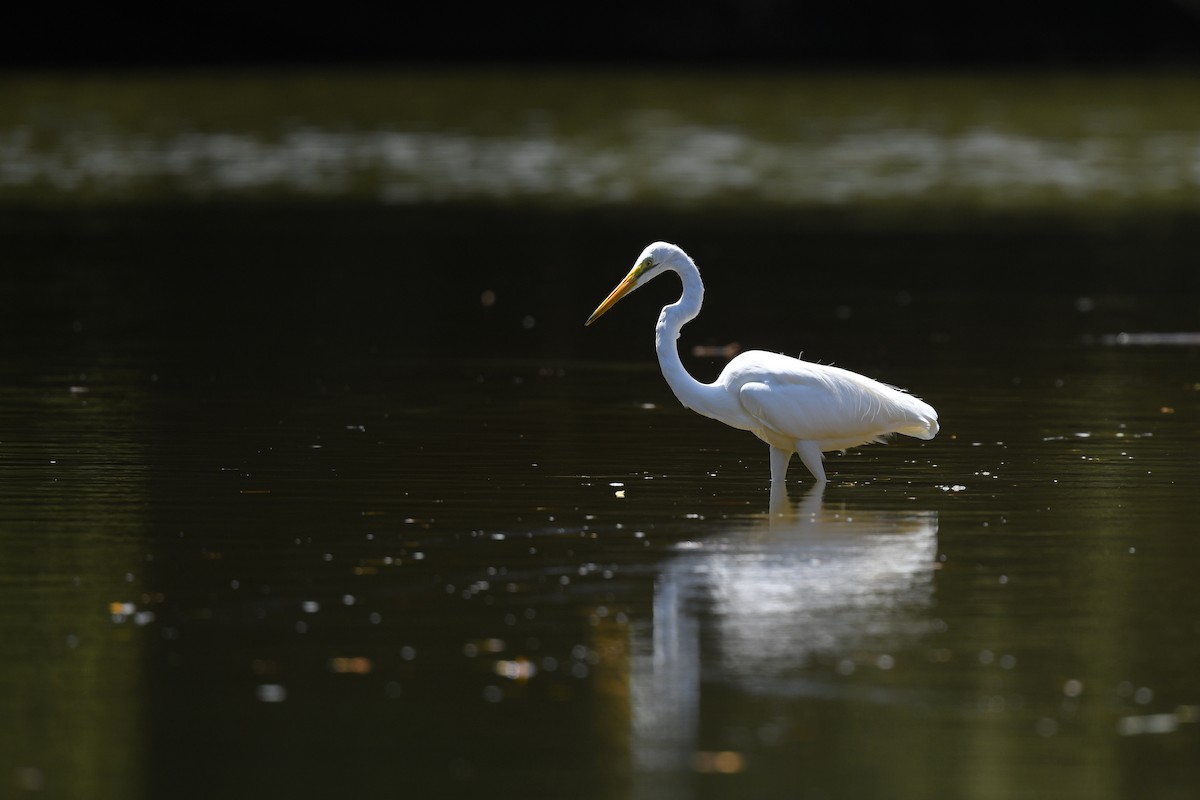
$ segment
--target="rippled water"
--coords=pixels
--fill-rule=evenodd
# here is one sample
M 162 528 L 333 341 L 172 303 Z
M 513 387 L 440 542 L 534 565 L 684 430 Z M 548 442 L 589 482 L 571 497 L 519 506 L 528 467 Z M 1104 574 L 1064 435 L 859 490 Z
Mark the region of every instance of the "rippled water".
M 1188 220 L 1161 216 L 867 218 L 691 211 L 336 205 L 88 207 L 10 210 L 0 221 L 11 261 L 0 276 L 0 633 L 6 647 L 0 780 L 6 791 L 59 797 L 448 796 L 644 798 L 734 797 L 1191 797 L 1200 723 L 1197 502 L 1200 378 Z M 582 322 L 648 240 L 675 237 L 699 260 L 710 289 L 703 314 L 683 332 L 685 362 L 699 378 L 714 377 L 725 357 L 691 356 L 690 346 L 797 350 L 911 389 L 939 409 L 943 431 L 930 443 L 906 439 L 828 457 L 829 486 L 819 492 L 796 463 L 785 495 L 771 495 L 766 445 L 678 406 L 653 362 L 652 321 L 673 287 L 646 288 L 585 331 Z

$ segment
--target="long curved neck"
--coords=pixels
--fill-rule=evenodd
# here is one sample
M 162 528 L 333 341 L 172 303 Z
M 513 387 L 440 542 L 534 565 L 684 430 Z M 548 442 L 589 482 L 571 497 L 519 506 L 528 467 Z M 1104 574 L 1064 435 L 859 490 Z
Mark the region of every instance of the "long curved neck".
M 692 261 L 688 260 L 674 268 L 682 282 L 682 294 L 678 301 L 663 308 L 656 327 L 656 351 L 664 377 L 676 396 L 685 406 L 704 413 L 703 399 L 708 386 L 697 381 L 685 370 L 678 353 L 677 341 L 683 326 L 698 315 L 702 304 L 704 289 L 698 270 Z

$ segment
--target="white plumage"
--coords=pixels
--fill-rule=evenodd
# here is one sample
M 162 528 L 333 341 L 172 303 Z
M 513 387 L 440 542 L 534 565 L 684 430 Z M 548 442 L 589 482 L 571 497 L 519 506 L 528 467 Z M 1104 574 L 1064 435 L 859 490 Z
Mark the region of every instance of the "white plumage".
M 676 271 L 684 285 L 680 300 L 663 308 L 656 330 L 656 349 L 665 379 L 683 405 L 739 429 L 750 431 L 770 445 L 772 481 L 782 483 L 792 454 L 796 452 L 818 482 L 826 481 L 822 453 L 882 441 L 890 434 L 897 433 L 928 440 L 939 431 L 937 412 L 928 404 L 910 394 L 845 369 L 812 363 L 780 354 L 750 350 L 735 357 L 712 384 L 699 383 L 685 371 L 676 349 L 681 327 L 700 313 L 704 289 L 695 262 L 678 246 L 658 241 L 645 249 L 627 276 L 598 307 L 585 324 L 590 324 L 624 296 L 666 271 Z

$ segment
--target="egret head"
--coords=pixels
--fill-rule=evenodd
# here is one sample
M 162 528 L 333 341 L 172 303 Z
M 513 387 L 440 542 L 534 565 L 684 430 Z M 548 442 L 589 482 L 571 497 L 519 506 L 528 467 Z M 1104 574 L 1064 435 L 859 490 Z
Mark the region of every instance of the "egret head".
M 656 242 L 645 248 L 628 274 L 597 308 L 584 324 L 589 325 L 605 313 L 623 297 L 668 270 L 678 270 L 688 258 L 677 245 L 664 242 Z

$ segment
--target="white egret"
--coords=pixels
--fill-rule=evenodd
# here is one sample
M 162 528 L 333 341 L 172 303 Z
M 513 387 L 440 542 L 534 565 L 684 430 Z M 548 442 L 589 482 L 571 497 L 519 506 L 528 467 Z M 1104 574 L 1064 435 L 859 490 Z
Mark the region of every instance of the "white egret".
M 882 440 L 894 432 L 927 440 L 939 431 L 937 413 L 930 405 L 905 392 L 850 371 L 765 351 L 747 351 L 733 358 L 714 382 L 706 385 L 689 376 L 680 359 L 676 346 L 682 327 L 700 312 L 704 288 L 695 262 L 676 245 L 657 241 L 642 252 L 630 272 L 595 310 L 584 325 L 590 325 L 626 295 L 667 271 L 677 272 L 683 284 L 680 300 L 663 308 L 656 329 L 656 351 L 665 380 L 684 406 L 736 428 L 749 431 L 769 444 L 772 484 L 782 485 L 793 452 L 820 483 L 826 482 L 823 451 L 838 451 Z

